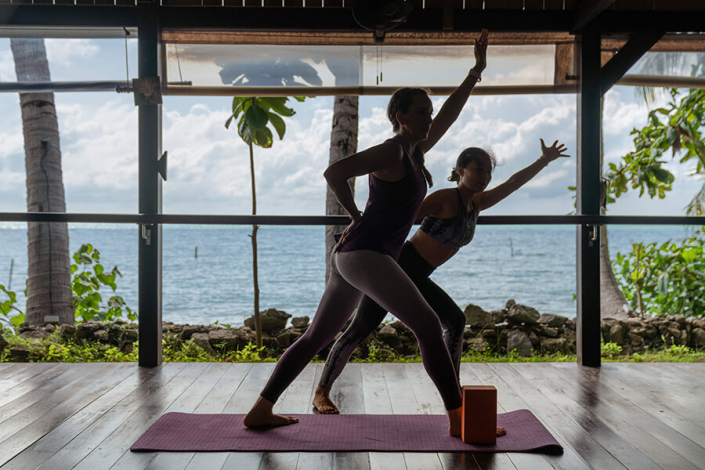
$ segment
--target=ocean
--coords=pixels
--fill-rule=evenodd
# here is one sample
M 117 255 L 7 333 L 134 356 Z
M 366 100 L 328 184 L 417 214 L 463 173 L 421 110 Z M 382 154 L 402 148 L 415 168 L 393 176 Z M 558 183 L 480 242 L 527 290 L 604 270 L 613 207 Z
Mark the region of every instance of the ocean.
M 576 267 L 576 229 L 572 226 L 485 226 L 479 225 L 473 241 L 433 274 L 432 279 L 449 293 L 461 308 L 470 302 L 490 311 L 502 308 L 508 299 L 537 308 L 540 312 L 575 317 Z M 163 320 L 179 323 L 210 324 L 216 321 L 238 326 L 253 312 L 251 226 L 200 226 L 166 225 L 163 231 Z M 300 227 L 262 226 L 258 234 L 261 308 L 277 308 L 295 316 L 313 316 L 324 288 L 325 271 L 324 227 Z M 130 308 L 137 309 L 137 258 L 138 228 L 131 225 L 69 224 L 70 249 L 73 254 L 83 243 L 90 243 L 100 251 L 101 261 L 107 270 L 117 265 L 123 277 L 118 279 L 116 294 L 122 295 Z M 23 294 L 27 275 L 27 237 L 25 224 L 0 223 L 0 283 L 17 292 L 19 309 L 24 310 L 26 300 Z M 687 237 L 689 228 L 680 226 L 610 226 L 609 231 L 611 256 L 630 251 L 630 241 L 657 242 Z M 105 301 L 111 295 L 109 287 L 102 288 Z M 11 261 L 15 264 L 10 279 Z

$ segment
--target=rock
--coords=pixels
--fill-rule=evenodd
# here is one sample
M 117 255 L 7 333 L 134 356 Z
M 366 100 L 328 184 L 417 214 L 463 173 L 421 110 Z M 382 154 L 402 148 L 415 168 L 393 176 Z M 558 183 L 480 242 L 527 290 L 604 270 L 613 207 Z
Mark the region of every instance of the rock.
M 622 347 L 625 343 L 625 338 L 627 333 L 627 329 L 624 323 L 618 322 L 611 326 L 609 333 L 610 341 Z
M 120 349 L 122 353 L 127 355 L 131 353 L 133 351 L 134 347 L 134 343 L 130 341 L 122 341 L 120 345 Z
M 44 328 L 45 331 L 49 333 L 51 333 L 55 332 L 56 328 L 57 327 L 53 324 L 47 324 Z
M 60 335 L 63 337 L 71 336 L 75 334 L 76 332 L 76 326 L 68 324 L 63 324 L 61 325 L 60 326 Z
M 508 332 L 507 343 L 507 350 L 509 354 L 516 349 L 518 355 L 524 357 L 530 357 L 532 354 L 532 345 L 529 336 L 525 332 L 518 330 L 512 330 Z
M 563 316 L 545 313 L 541 314 L 537 322 L 540 324 L 550 327 L 558 327 L 562 326 L 567 323 L 569 319 Z
M 5 339 L 1 333 L 0 335 L 0 355 L 8 344 L 8 343 Z
M 488 328 L 486 329 L 485 329 L 480 332 L 480 336 L 485 339 L 488 340 L 496 341 L 497 337 L 497 333 L 495 329 L 493 328 Z
M 691 332 L 691 346 L 694 348 L 700 348 L 705 347 L 705 329 L 701 328 L 694 328 Z
M 101 341 L 107 341 L 109 337 L 109 335 L 107 331 L 103 329 L 101 329 L 94 332 L 93 335 L 95 338 Z
M 485 311 L 480 307 L 473 304 L 469 304 L 465 307 L 464 312 L 466 320 L 466 325 L 474 326 L 479 327 L 493 327 L 495 323 L 493 317 L 490 313 Z
M 529 338 L 533 348 L 537 350 L 540 344 L 540 339 L 538 335 L 534 332 L 532 330 L 529 334 Z
M 574 331 L 576 330 L 576 324 L 575 320 L 570 320 L 566 323 L 565 327 L 566 327 Z
M 122 330 L 123 338 L 125 338 L 131 340 L 136 340 L 140 337 L 139 336 L 138 330 L 134 329 L 124 329 Z
M 693 319 L 693 323 L 692 321 L 694 327 L 699 328 L 705 330 L 705 318 L 700 318 L 696 319 Z
M 180 336 L 182 339 L 186 340 L 190 340 L 193 335 L 193 334 L 201 332 L 201 327 L 197 325 L 193 326 L 189 325 L 185 325 L 182 330 Z
M 44 330 L 40 329 L 28 329 L 20 334 L 20 338 L 25 339 L 33 339 L 40 340 L 45 339 L 49 336 Z
M 191 341 L 196 345 L 200 347 L 204 350 L 210 355 L 214 355 L 215 353 L 210 343 L 209 338 L 209 334 L 205 333 L 196 333 L 191 336 L 190 342 Z
M 36 331 L 37 329 L 36 327 L 32 326 L 30 326 L 26 323 L 22 323 L 19 328 L 19 332 L 20 334 L 25 332 L 32 331 Z
M 496 310 L 489 312 L 492 316 L 493 320 L 495 324 L 499 324 L 505 322 L 507 316 L 507 312 L 506 308 L 501 310 Z
M 482 353 L 486 348 L 491 349 L 491 345 L 488 344 L 484 339 L 480 338 L 472 338 L 465 341 L 465 350 L 471 350 L 478 353 Z
M 286 329 L 286 324 L 291 315 L 283 311 L 272 308 L 260 312 L 260 315 L 262 327 L 262 331 L 266 333 L 271 333 L 275 331 L 280 331 Z M 254 316 L 247 318 L 244 322 L 245 326 L 255 330 L 255 325 Z
M 641 348 L 643 345 L 643 337 L 637 334 L 635 334 L 630 332 L 629 335 L 630 342 L 630 346 L 633 348 Z
M 382 341 L 390 339 L 394 339 L 398 338 L 398 335 L 396 329 L 390 325 L 383 325 L 381 329 L 377 333 L 377 338 Z
M 516 303 L 514 299 L 510 299 L 506 302 L 505 307 L 505 309 L 509 310 L 510 309 L 515 305 L 516 305 Z
M 233 349 L 236 347 L 237 343 L 234 333 L 232 329 L 212 329 L 208 334 L 209 342 L 212 346 L 223 345 L 227 349 Z
M 95 331 L 101 330 L 101 325 L 97 323 L 93 322 L 85 322 L 80 324 L 76 327 L 76 336 L 79 338 L 92 338 Z
M 276 339 L 279 345 L 284 348 L 288 348 L 291 344 L 291 341 L 292 335 L 291 331 L 285 330 L 285 331 L 277 336 Z
M 544 327 L 542 331 L 543 335 L 550 338 L 556 338 L 559 336 L 559 332 L 558 328 L 546 327 Z
M 517 323 L 535 324 L 541 316 L 537 310 L 531 307 L 526 306 L 518 304 L 514 304 L 508 311 L 508 315 L 507 317 L 510 322 Z
M 562 353 L 564 354 L 568 352 L 568 345 L 567 341 L 563 338 L 552 338 L 548 339 L 544 339 L 541 343 L 541 351 L 545 354 L 549 354 Z
M 682 315 L 676 315 L 674 318 L 677 323 L 681 326 L 685 326 L 686 324 L 686 317 Z
M 29 362 L 29 347 L 26 345 L 13 345 L 8 350 L 8 362 Z
M 310 320 L 308 316 L 304 316 L 302 317 L 296 317 L 292 318 L 291 322 L 293 327 L 296 328 L 305 328 L 309 326 L 309 324 Z

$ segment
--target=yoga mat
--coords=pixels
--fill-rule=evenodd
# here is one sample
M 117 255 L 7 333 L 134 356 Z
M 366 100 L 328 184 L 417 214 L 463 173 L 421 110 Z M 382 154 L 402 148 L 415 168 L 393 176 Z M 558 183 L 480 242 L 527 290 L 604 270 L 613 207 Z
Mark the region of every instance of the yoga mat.
M 296 424 L 280 427 L 254 430 L 244 427 L 242 423 L 243 414 L 202 414 L 168 413 L 160 417 L 131 447 L 131 451 L 176 451 L 193 452 L 200 451 L 333 452 L 353 452 L 360 451 L 393 452 L 527 452 L 562 453 L 563 448 L 529 410 L 519 410 L 498 415 L 498 425 L 507 429 L 507 435 L 497 439 L 497 445 L 472 445 L 463 443 L 460 438 L 447 435 L 448 421 L 446 415 L 372 415 L 368 414 L 332 415 L 315 414 L 295 415 L 300 421 Z

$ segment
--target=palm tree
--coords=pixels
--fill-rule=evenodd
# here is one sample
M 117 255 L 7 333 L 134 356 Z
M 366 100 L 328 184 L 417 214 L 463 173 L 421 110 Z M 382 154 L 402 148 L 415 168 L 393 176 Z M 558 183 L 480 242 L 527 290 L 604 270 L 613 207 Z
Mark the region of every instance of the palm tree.
M 28 223 L 28 268 L 26 322 L 30 325 L 38 325 L 50 322 L 73 324 L 75 319 L 72 300 L 70 262 L 67 223 Z M 27 203 L 29 212 L 66 212 L 61 163 L 61 156 L 58 125 L 53 93 L 20 93 L 20 100 L 26 156 L 25 160 L 27 179 Z M 18 82 L 51 81 L 44 39 L 11 38 L 11 45 Z
M 329 165 L 357 152 L 358 120 L 358 110 L 359 100 L 358 96 L 335 96 L 330 143 Z M 326 65 L 334 76 L 336 86 L 349 86 L 358 84 L 359 76 L 359 62 L 343 58 L 325 58 Z M 346 226 L 326 226 L 325 238 L 326 244 L 326 283 L 330 275 L 330 259 L 335 243 L 333 235 L 344 230 Z M 338 201 L 330 187 L 327 187 L 326 198 L 326 215 L 346 215 L 345 211 Z M 355 179 L 351 178 L 348 182 L 354 197 Z

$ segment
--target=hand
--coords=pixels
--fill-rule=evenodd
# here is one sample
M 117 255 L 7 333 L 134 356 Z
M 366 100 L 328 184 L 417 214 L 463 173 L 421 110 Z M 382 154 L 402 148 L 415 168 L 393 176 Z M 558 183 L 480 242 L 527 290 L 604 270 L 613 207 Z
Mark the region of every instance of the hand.
M 571 156 L 563 154 L 568 150 L 563 144 L 558 145 L 558 140 L 555 141 L 551 147 L 547 147 L 542 139 L 540 139 L 541 143 L 542 153 L 541 159 L 550 162 L 557 159 L 561 157 L 565 157 L 569 158 Z
M 479 39 L 475 40 L 474 50 L 474 54 L 476 62 L 473 68 L 477 73 L 482 73 L 486 67 L 486 56 L 487 52 L 488 38 L 489 34 L 487 29 L 483 29 L 480 35 Z
M 333 253 L 337 253 L 353 231 L 358 227 L 362 219 L 362 215 L 357 217 L 352 219 L 352 222 L 345 229 L 342 233 L 338 241 L 333 250 Z

